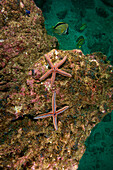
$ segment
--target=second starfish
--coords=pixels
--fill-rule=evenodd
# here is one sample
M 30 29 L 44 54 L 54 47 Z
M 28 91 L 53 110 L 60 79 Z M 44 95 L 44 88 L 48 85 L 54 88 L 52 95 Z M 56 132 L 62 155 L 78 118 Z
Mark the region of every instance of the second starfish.
M 52 99 L 52 112 L 42 114 L 36 117 L 33 118 L 36 119 L 44 118 L 52 116 L 53 117 L 53 121 L 55 129 L 56 130 L 58 130 L 57 121 L 57 115 L 63 112 L 69 108 L 69 106 L 66 106 L 61 109 L 60 108 L 57 112 L 56 109 L 56 99 L 55 101 L 56 97 L 56 92 L 54 91 Z

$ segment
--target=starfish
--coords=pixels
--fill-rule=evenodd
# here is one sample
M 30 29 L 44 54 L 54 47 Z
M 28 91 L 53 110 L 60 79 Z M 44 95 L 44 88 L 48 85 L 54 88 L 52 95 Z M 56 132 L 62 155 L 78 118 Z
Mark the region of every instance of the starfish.
M 52 98 L 52 112 L 45 113 L 40 115 L 36 117 L 33 118 L 36 119 L 44 118 L 52 116 L 53 118 L 53 123 L 56 131 L 57 129 L 58 131 L 57 120 L 57 115 L 63 112 L 69 108 L 69 106 L 66 106 L 61 109 L 60 108 L 57 112 L 56 109 L 56 92 L 54 91 Z
M 58 73 L 64 76 L 72 77 L 72 75 L 66 72 L 61 70 L 62 69 L 58 69 L 58 67 L 59 67 L 66 61 L 67 57 L 66 56 L 58 63 L 54 65 L 53 64 L 50 59 L 46 54 L 45 57 L 49 64 L 51 68 L 51 69 L 44 74 L 40 79 L 41 82 L 43 80 L 47 77 L 52 73 L 51 84 L 51 88 L 53 85 L 55 80 L 56 74 L 57 73 Z

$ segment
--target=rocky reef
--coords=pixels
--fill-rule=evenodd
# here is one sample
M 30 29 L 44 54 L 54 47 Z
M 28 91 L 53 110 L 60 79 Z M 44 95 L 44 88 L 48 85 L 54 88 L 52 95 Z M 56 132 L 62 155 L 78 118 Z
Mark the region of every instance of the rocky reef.
M 85 141 L 90 134 L 93 127 L 102 120 L 103 117 L 113 110 L 113 67 L 103 54 L 101 52 L 84 55 L 82 51 L 77 49 L 71 50 L 58 50 L 58 42 L 56 38 L 47 35 L 44 23 L 44 19 L 41 10 L 35 6 L 34 2 L 23 0 L 21 5 L 20 1 L 8 0 L 0 2 L 2 21 L 0 32 L 0 52 L 1 60 L 0 73 L 1 77 L 0 88 L 1 92 L 0 99 L 1 103 L 0 108 L 1 126 L 0 128 L 1 132 L 0 136 L 1 146 L 1 156 L 0 165 L 2 169 L 37 169 L 72 169 L 77 169 L 80 160 L 85 151 Z M 40 77 L 49 70 L 49 67 L 45 55 L 49 57 L 53 64 L 60 62 L 66 55 L 68 57 L 60 69 L 72 75 L 72 77 L 65 77 L 59 74 L 56 75 L 54 86 L 51 88 L 51 76 L 40 82 Z M 55 131 L 51 117 L 49 118 L 34 120 L 33 118 L 37 115 L 51 111 L 52 107 L 52 98 L 53 90 L 56 90 L 56 104 L 59 109 L 66 105 L 69 106 L 68 110 L 58 116 L 58 130 Z M 31 14 L 27 15 L 25 9 L 29 10 Z

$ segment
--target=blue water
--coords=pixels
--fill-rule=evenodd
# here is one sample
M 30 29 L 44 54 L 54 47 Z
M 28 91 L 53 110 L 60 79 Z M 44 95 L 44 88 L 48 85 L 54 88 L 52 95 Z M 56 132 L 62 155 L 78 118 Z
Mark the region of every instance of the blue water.
M 33 0 L 36 2 L 37 6 L 41 8 L 42 9 L 45 20 L 45 26 L 47 30 L 47 33 L 57 38 L 59 42 L 59 49 L 68 50 L 74 49 L 78 47 L 76 46 L 77 42 L 76 41 L 78 37 L 83 36 L 85 40 L 85 42 L 81 47 L 80 49 L 82 50 L 84 54 L 89 54 L 89 53 L 101 51 L 103 54 L 107 55 L 108 59 L 113 63 L 113 11 L 113 7 L 107 5 L 100 0 L 70 0 L 54 0 L 56 1 L 49 0 L 45 2 L 45 0 Z M 52 26 L 56 25 L 57 22 L 64 22 L 68 23 L 69 27 L 69 34 L 67 35 L 58 35 L 53 33 L 51 27 L 52 29 Z M 81 28 L 82 24 L 86 24 L 86 28 L 82 31 L 80 31 L 80 26 Z

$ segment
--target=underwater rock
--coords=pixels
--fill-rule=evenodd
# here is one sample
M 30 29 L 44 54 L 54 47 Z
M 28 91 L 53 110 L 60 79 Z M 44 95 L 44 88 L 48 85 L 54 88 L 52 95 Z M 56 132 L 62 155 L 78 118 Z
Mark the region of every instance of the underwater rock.
M 2 23 L 2 27 L 0 30 L 0 61 L 1 59 L 0 65 L 2 81 L 1 84 L 2 85 L 1 90 L 10 91 L 13 87 L 14 89 L 16 83 L 20 85 L 20 82 L 22 74 L 24 79 L 25 74 L 24 72 L 28 64 L 29 65 L 34 60 L 42 54 L 54 48 L 58 48 L 58 43 L 57 39 L 46 34 L 46 30 L 44 26 L 44 19 L 42 13 L 42 11 L 37 7 L 36 6 L 34 2 L 30 4 L 28 0 L 25 5 L 27 9 L 30 9 L 30 13 L 29 17 L 24 14 L 21 10 L 21 8 L 16 8 L 17 4 L 15 2 L 12 6 L 12 0 L 8 0 L 10 1 L 1 2 L 2 6 L 2 18 L 4 18 L 4 15 L 8 16 L 9 19 L 4 23 Z M 15 15 L 12 16 L 12 9 L 14 14 L 15 11 L 15 13 L 19 13 L 20 17 L 16 20 Z M 6 13 L 6 9 L 7 9 L 10 8 L 10 12 Z M 32 57 L 31 58 L 30 53 L 32 53 Z M 22 71 L 20 75 L 20 70 Z M 38 53 L 37 57 L 36 56 Z
M 41 82 L 39 78 L 49 70 L 47 61 L 44 54 L 40 55 L 36 60 L 32 59 L 32 63 L 29 64 L 24 71 L 24 77 L 23 79 L 22 69 L 20 69 L 20 84 L 18 90 L 16 88 L 9 92 L 9 97 L 7 97 L 7 104 L 5 108 L 5 114 L 2 114 L 2 120 L 1 125 L 4 130 L 1 136 L 3 143 L 1 146 L 2 150 L 2 163 L 5 159 L 5 165 L 2 167 L 9 167 L 19 169 L 28 163 L 30 168 L 34 167 L 37 169 L 41 168 L 43 162 L 43 167 L 50 167 L 53 169 L 60 166 L 60 167 L 65 169 L 70 166 L 74 168 L 78 167 L 79 162 L 85 151 L 85 147 L 84 142 L 90 134 L 93 127 L 102 120 L 103 116 L 110 112 L 113 108 L 112 104 L 113 82 L 112 74 L 113 70 L 113 66 L 106 60 L 106 56 L 101 53 L 95 53 L 84 55 L 81 50 L 74 49 L 65 51 L 53 49 L 47 53 L 45 53 L 50 59 L 53 64 L 59 63 L 66 55 L 68 57 L 60 69 L 72 75 L 72 77 L 66 77 L 59 74 L 56 77 L 54 87 L 51 89 L 51 77 L 48 77 Z M 51 118 L 33 120 L 33 117 L 51 111 L 51 100 L 54 88 L 56 91 L 56 97 L 57 109 L 67 105 L 70 107 L 58 117 L 58 127 L 57 134 L 54 130 L 54 127 Z M 13 72 L 14 67 L 19 65 L 16 62 L 9 72 Z M 4 112 L 4 102 L 2 102 L 1 112 Z M 18 76 L 14 84 L 16 85 L 18 80 Z M 12 159 L 15 164 L 10 164 Z M 11 154 L 8 158 L 6 153 Z M 32 52 L 31 50 L 30 56 L 32 56 Z M 2 92 L 2 96 L 6 97 Z M 36 162 L 30 164 L 31 161 Z M 70 159 L 70 154 L 71 156 L 71 162 Z M 16 75 L 18 75 L 17 71 Z

